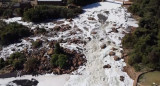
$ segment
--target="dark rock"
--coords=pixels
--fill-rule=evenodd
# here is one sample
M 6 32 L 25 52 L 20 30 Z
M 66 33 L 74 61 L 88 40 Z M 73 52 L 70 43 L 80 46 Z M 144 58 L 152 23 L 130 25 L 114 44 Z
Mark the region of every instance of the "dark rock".
M 35 79 L 32 78 L 31 80 L 25 79 L 19 80 L 15 80 L 11 82 L 9 82 L 7 86 L 10 86 L 11 83 L 13 83 L 19 86 L 37 86 L 37 85 L 39 82 Z
M 113 51 L 117 50 L 117 49 L 113 47 L 112 49 Z
M 116 33 L 118 33 L 118 30 L 116 28 L 112 28 L 112 31 Z
M 88 20 L 94 20 L 96 19 L 92 17 L 88 17 Z
M 108 65 L 104 65 L 103 68 L 111 68 L 111 65 L 107 64 Z
M 114 56 L 115 54 L 116 53 L 112 51 L 108 54 L 111 56 Z
M 115 56 L 113 57 L 115 61 L 117 61 L 121 59 L 117 56 Z
M 93 31 L 92 30 L 91 34 L 97 34 L 97 32 Z
M 120 76 L 120 81 L 124 81 L 125 77 L 124 76 Z
M 100 46 L 102 50 L 103 49 L 106 48 L 106 44 L 104 44 Z

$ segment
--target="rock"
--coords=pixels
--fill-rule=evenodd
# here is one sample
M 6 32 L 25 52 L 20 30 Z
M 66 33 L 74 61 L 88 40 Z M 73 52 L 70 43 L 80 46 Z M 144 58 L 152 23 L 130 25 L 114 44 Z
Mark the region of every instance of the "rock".
M 97 34 L 97 32 L 93 31 L 92 30 L 91 34 Z
M 68 22 L 72 22 L 73 21 L 71 17 L 70 19 L 67 19 Z
M 56 68 L 57 75 L 58 74 L 62 74 L 62 71 L 58 68 Z
M 80 60 L 78 63 L 79 66 L 83 64 L 82 63 Z
M 59 24 L 63 24 L 65 22 L 63 21 L 58 21 L 55 23 Z
M 103 68 L 110 68 L 112 67 L 108 64 L 106 65 L 104 65 Z
M 112 49 L 113 51 L 117 50 L 117 49 L 113 47 Z
M 12 50 L 11 48 L 11 51 L 15 51 L 14 47 Z
M 92 17 L 88 17 L 88 20 L 94 20 L 96 19 Z
M 113 24 L 113 26 L 116 26 L 118 24 Z
M 100 41 L 103 41 L 104 39 L 105 38 L 101 38 Z
M 118 33 L 118 30 L 116 28 L 112 28 L 112 31 L 116 33 Z
M 102 50 L 103 49 L 106 48 L 106 44 L 104 44 L 100 46 Z
M 126 34 L 127 33 L 123 31 L 122 34 Z
M 62 28 L 60 26 L 56 26 L 53 28 L 55 31 L 58 31 Z
M 120 76 L 120 81 L 124 81 L 125 77 L 124 76 Z
M 114 56 L 115 54 L 116 53 L 112 51 L 108 54 L 111 56 Z
M 48 50 L 47 53 L 49 55 L 53 54 L 54 50 L 52 48 Z
M 121 59 L 117 56 L 115 56 L 113 57 L 115 61 L 117 61 Z

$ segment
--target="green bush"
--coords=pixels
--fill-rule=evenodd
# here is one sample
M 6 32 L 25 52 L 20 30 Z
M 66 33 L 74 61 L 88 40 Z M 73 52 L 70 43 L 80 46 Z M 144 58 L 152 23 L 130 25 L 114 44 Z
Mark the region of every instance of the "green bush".
M 30 30 L 26 27 L 22 25 L 15 23 L 11 23 L 9 24 L 5 24 L 5 26 L 3 27 L 1 27 L 0 34 L 0 44 L 3 45 L 8 45 L 12 43 L 18 42 L 19 40 L 20 39 L 24 37 L 30 36 L 31 34 Z
M 57 54 L 63 53 L 63 51 L 62 51 L 60 46 L 59 43 L 56 43 L 55 46 L 54 53 Z
M 65 68 L 67 65 L 68 58 L 67 55 L 61 54 L 53 54 L 51 58 L 51 65 L 55 67 L 58 66 L 61 68 Z
M 52 66 L 54 67 L 58 67 L 63 68 L 67 67 L 67 65 L 69 65 L 68 61 L 69 59 L 67 54 L 65 53 L 64 52 L 60 46 L 59 43 L 57 43 L 55 44 L 54 53 L 56 53 L 51 56 L 51 60 L 50 61 Z
M 6 9 L 3 13 L 3 17 L 5 18 L 9 18 L 13 16 L 13 11 L 10 9 Z
M 141 64 L 145 69 L 145 67 L 148 68 L 148 67 L 154 69 L 160 69 L 160 26 L 160 9 L 160 0 L 134 0 L 134 3 L 129 9 L 132 13 L 137 15 L 141 17 L 139 23 L 139 27 L 132 33 L 125 36 L 122 42 L 122 43 L 125 48 L 129 48 L 132 49 L 129 56 L 129 61 L 128 61 L 130 65 L 135 66 L 133 67 L 137 70 L 139 70 L 139 64 Z
M 47 32 L 46 29 L 42 28 L 37 28 L 37 33 L 43 34 Z
M 65 68 L 67 65 L 68 57 L 66 55 L 60 54 L 58 57 L 57 63 L 60 68 Z
M 51 65 L 55 67 L 56 65 L 57 67 L 57 62 L 59 54 L 53 54 L 51 58 Z
M 16 53 L 11 54 L 9 58 L 6 60 L 8 60 L 8 64 L 12 65 L 14 68 L 15 69 L 17 69 L 18 70 L 23 68 L 23 65 L 26 60 L 26 56 L 22 53 L 18 52 L 14 52 Z
M 0 69 L 1 69 L 5 66 L 5 62 L 3 58 L 0 58 Z
M 24 12 L 24 14 L 23 19 L 27 21 L 37 22 L 41 22 L 47 19 L 51 19 L 64 18 L 70 18 L 74 17 L 80 13 L 78 12 L 82 12 L 82 9 L 80 8 L 70 9 L 63 6 L 38 6 L 34 8 L 32 8 Z
M 137 64 L 136 64 L 133 66 L 137 73 L 138 72 L 141 70 L 141 69 L 139 65 Z

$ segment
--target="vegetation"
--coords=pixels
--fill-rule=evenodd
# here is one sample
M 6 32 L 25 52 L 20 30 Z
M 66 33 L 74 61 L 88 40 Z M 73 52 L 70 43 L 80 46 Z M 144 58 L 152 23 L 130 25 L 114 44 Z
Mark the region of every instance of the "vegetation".
M 34 68 L 39 68 L 37 67 L 39 63 L 39 59 L 38 61 L 37 59 L 32 57 L 33 58 L 29 58 L 26 62 L 24 68 L 27 72 L 32 72 L 36 69 Z
M 3 58 L 0 58 L 0 69 L 1 69 L 5 66 L 5 62 Z
M 2 21 L 0 21 L 0 45 L 8 45 L 15 42 L 20 41 L 18 40 L 24 37 L 28 37 L 27 36 L 31 35 L 31 34 L 30 30 L 26 27 L 17 23 L 13 23 L 7 24 Z
M 67 63 L 69 59 L 67 54 L 64 53 L 61 49 L 58 43 L 56 43 L 55 46 L 55 50 L 53 51 L 56 53 L 51 56 L 51 65 L 55 67 L 60 66 L 58 67 L 63 68 L 67 67 L 68 63 Z
M 33 48 L 40 48 L 38 47 L 42 46 L 42 41 L 41 40 L 37 40 L 33 42 L 32 43 Z
M 23 69 L 23 65 L 26 60 L 26 56 L 22 53 L 18 52 L 14 52 L 16 53 L 11 54 L 9 58 L 8 58 L 6 63 L 13 66 L 14 68 L 15 69 L 20 70 L 18 69 Z
M 138 71 L 143 68 L 149 68 L 156 69 L 160 69 L 160 0 L 134 0 L 134 4 L 129 8 L 129 12 L 130 11 L 134 14 L 140 16 L 141 18 L 139 22 L 139 26 L 134 32 L 129 34 L 124 37 L 123 42 L 122 42 L 125 48 L 131 49 L 129 61 L 130 66 L 131 65 Z
M 62 6 L 36 6 L 38 7 L 32 8 L 30 9 L 25 12 L 24 11 L 23 19 L 28 21 L 37 22 L 41 22 L 47 19 L 51 19 L 62 18 L 71 18 L 76 16 L 83 11 L 82 10 L 82 9 L 77 7 L 77 8 L 70 9 Z
M 83 6 L 86 5 L 100 1 L 102 0 L 67 0 L 67 4 L 75 4 L 79 6 Z

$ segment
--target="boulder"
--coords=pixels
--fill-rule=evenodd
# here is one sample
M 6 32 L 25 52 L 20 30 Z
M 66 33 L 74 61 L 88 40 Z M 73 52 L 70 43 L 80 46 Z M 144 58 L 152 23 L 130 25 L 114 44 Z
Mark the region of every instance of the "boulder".
M 60 26 L 56 26 L 53 28 L 55 31 L 58 31 L 62 28 Z
M 125 77 L 124 76 L 120 76 L 120 81 L 124 81 Z
M 114 56 L 115 54 L 116 53 L 112 51 L 110 52 L 109 53 L 110 56 Z
M 106 48 L 106 44 L 104 44 L 100 46 L 102 50 L 103 49 Z
M 97 32 L 93 31 L 92 30 L 91 34 L 97 34 Z
M 116 33 L 118 33 L 118 30 L 116 28 L 112 28 L 112 31 Z
M 88 20 L 94 20 L 96 19 L 92 17 L 88 17 Z
M 103 68 L 111 68 L 111 65 L 107 64 L 108 65 L 104 65 Z
M 117 56 L 115 56 L 113 57 L 115 61 L 117 61 L 121 59 Z
M 117 50 L 117 49 L 113 47 L 112 49 L 113 51 Z
M 47 53 L 48 55 L 52 55 L 54 52 L 54 50 L 52 48 L 48 50 Z

